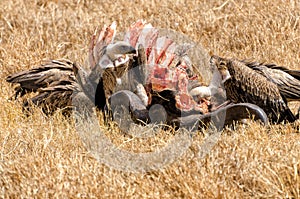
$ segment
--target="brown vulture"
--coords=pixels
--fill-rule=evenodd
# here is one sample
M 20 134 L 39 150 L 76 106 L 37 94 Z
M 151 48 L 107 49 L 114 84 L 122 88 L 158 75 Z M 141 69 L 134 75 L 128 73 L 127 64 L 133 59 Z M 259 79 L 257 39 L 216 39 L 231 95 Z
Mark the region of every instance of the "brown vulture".
M 48 114 L 53 112 L 58 109 L 62 109 L 68 112 L 72 105 L 72 95 L 77 93 L 83 91 L 95 105 L 102 109 L 106 103 L 106 101 L 114 91 L 114 89 L 120 81 L 119 79 L 127 69 L 130 58 L 136 53 L 134 48 L 129 43 L 122 41 L 112 42 L 115 34 L 115 22 L 110 26 L 105 26 L 101 31 L 97 31 L 91 40 L 89 56 L 89 70 L 85 70 L 78 64 L 65 59 L 48 61 L 40 66 L 35 68 L 13 74 L 7 77 L 7 82 L 18 84 L 14 98 L 21 97 L 27 93 L 32 92 L 36 93 L 33 97 L 26 99 L 23 105 L 24 109 L 30 109 L 32 104 L 42 107 L 43 111 Z
M 226 92 L 227 99 L 231 102 L 236 103 L 252 103 L 257 105 L 263 109 L 271 120 L 276 123 L 286 120 L 284 121 L 294 122 L 296 118 L 287 105 L 287 101 L 294 100 L 299 100 L 300 83 L 299 80 L 299 71 L 291 71 L 285 68 L 268 65 L 247 62 L 231 59 L 222 58 L 214 55 L 211 58 L 210 62 L 212 66 L 217 68 L 221 75 Z

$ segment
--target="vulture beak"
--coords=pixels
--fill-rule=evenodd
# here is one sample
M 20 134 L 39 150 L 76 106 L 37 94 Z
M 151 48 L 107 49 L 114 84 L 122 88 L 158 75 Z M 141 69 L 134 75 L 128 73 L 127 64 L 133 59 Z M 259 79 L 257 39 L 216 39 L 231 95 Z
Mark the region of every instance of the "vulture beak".
M 225 69 L 221 70 L 220 69 L 220 73 L 222 77 L 222 83 L 223 83 L 229 79 L 231 78 L 231 76 L 228 70 L 223 70 Z

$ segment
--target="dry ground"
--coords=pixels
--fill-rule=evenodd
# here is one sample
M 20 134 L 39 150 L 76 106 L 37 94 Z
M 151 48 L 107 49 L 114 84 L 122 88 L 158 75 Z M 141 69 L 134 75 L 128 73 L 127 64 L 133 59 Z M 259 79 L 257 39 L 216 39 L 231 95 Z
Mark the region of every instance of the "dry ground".
M 8 74 L 37 66 L 43 59 L 66 58 L 83 63 L 86 58 L 89 39 L 96 27 L 116 20 L 121 31 L 137 19 L 145 19 L 155 26 L 174 29 L 187 35 L 211 52 L 221 56 L 242 58 L 253 58 L 258 61 L 272 62 L 299 70 L 300 60 L 300 1 L 271 0 L 267 1 L 252 0 L 246 1 L 218 1 L 214 0 L 200 1 L 129 1 L 123 0 L 112 3 L 97 1 L 76 1 L 58 0 L 54 1 L 38 0 L 29 1 L 21 0 L 0 0 L 0 83 L 1 87 L 0 100 L 0 198 L 74 198 L 78 197 L 95 198 L 109 197 L 158 198 L 300 198 L 300 136 L 297 132 L 295 125 L 279 125 L 268 128 L 256 123 L 246 126 L 238 126 L 235 131 L 224 130 L 219 141 L 208 155 L 201 159 L 194 156 L 197 151 L 197 146 L 203 139 L 203 134 L 199 133 L 194 138 L 194 144 L 178 161 L 162 170 L 137 174 L 120 172 L 98 163 L 84 147 L 74 127 L 73 121 L 57 114 L 52 117 L 46 117 L 38 111 L 30 117 L 26 117 L 22 114 L 20 102 L 6 100 L 13 92 L 13 88 L 4 81 Z M 132 145 L 127 137 L 117 135 L 111 137 L 126 141 L 128 146 L 135 146 L 136 140 Z M 145 151 L 152 145 L 145 143 Z M 111 134 L 117 134 L 116 130 L 110 129 Z

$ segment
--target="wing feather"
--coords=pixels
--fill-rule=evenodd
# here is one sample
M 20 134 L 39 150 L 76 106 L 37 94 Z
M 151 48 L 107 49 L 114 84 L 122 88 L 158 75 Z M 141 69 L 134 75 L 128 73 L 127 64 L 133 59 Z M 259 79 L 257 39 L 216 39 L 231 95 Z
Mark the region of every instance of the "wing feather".
M 14 98 L 21 97 L 27 93 L 35 92 L 34 96 L 26 100 L 23 105 L 24 109 L 31 110 L 31 105 L 33 104 L 42 108 L 45 113 L 51 113 L 58 109 L 65 108 L 71 106 L 72 102 L 72 98 L 71 97 L 74 91 L 79 91 L 79 86 L 76 80 L 75 75 L 73 69 L 73 62 L 66 60 L 50 60 L 38 67 L 17 73 L 11 75 L 7 77 L 6 81 L 14 84 L 18 84 Z
M 245 64 L 246 65 L 265 77 L 270 81 L 277 85 L 279 89 L 281 94 L 286 101 L 299 101 L 300 99 L 300 70 L 291 70 L 287 68 L 282 66 L 278 66 L 274 64 L 266 64 L 255 62 L 244 62 Z

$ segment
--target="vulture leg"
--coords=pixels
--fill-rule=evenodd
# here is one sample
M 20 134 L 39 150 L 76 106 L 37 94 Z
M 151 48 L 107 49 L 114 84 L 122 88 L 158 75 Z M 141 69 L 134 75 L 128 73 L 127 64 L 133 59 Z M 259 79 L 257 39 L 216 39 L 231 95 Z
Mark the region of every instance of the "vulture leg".
M 264 125 L 268 125 L 268 118 L 265 112 L 259 107 L 253 104 L 249 103 L 241 103 L 237 104 L 233 104 L 227 105 L 218 109 L 214 111 L 203 115 L 195 114 L 187 116 L 177 118 L 172 121 L 176 126 L 187 128 L 190 130 L 196 130 L 200 126 L 204 125 L 208 126 L 210 122 L 219 130 L 223 130 L 221 129 L 226 125 L 232 124 L 234 120 L 235 121 L 248 118 L 252 115 L 254 120 L 260 120 Z

